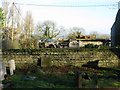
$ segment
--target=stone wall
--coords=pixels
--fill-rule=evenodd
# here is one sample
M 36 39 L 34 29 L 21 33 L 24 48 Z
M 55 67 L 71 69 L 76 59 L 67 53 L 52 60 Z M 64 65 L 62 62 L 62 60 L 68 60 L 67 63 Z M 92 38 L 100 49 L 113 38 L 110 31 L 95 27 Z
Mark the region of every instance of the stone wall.
M 42 58 L 41 59 L 41 62 L 43 66 L 48 65 L 57 65 L 59 66 L 64 65 L 68 65 L 83 66 L 81 65 L 85 64 L 90 61 L 94 61 L 99 60 L 98 66 L 103 67 L 118 67 L 119 65 L 119 60 L 120 60 L 116 54 L 110 50 L 106 50 L 92 49 L 42 49 L 38 50 L 30 51 L 26 52 L 22 52 L 18 50 L 17 52 L 7 51 L 3 51 L 3 54 L 2 59 L 6 64 L 8 67 L 8 61 L 12 59 L 14 59 L 16 64 L 16 66 L 25 66 L 29 65 L 34 66 L 32 65 L 37 65 L 38 59 Z

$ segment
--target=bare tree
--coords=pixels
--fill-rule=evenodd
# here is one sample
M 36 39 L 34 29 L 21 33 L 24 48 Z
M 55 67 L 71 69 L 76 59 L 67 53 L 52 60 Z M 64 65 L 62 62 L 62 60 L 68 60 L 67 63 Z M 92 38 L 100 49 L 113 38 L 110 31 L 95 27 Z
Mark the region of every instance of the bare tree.
M 80 27 L 75 27 L 77 26 L 71 28 L 71 32 L 72 32 L 78 35 L 79 33 L 79 35 L 82 34 L 82 36 L 85 32 L 85 29 Z
M 26 12 L 26 13 L 24 26 L 25 36 L 25 38 L 31 38 L 33 30 L 34 30 L 34 25 L 32 15 L 33 14 L 29 11 Z
M 85 32 L 86 31 L 82 28 L 78 27 L 74 27 L 70 29 L 71 31 L 68 36 L 68 39 L 77 39 L 75 38 L 79 35 L 83 35 Z
M 17 39 L 16 38 L 17 35 L 20 34 L 21 30 L 22 32 L 22 28 L 21 25 L 22 27 L 21 23 L 22 25 L 20 15 L 20 10 L 15 4 L 15 3 L 10 4 L 10 1 L 8 0 L 3 0 L 2 3 L 3 11 L 5 15 L 5 27 L 3 28 L 4 42 L 6 42 L 10 41 L 8 42 L 12 44 L 10 46 L 14 48 L 14 42 L 16 44 Z
M 91 32 L 90 35 L 94 35 L 96 39 L 110 39 L 110 35 L 108 34 L 101 34 L 95 31 L 93 32 Z
M 7 29 L 8 31 L 6 32 L 9 32 L 10 36 L 9 34 L 10 37 L 9 38 L 13 41 L 15 39 L 16 35 L 21 33 L 22 29 L 22 20 L 20 16 L 21 12 L 20 7 L 16 6 L 15 3 L 9 4 L 11 3 L 7 0 L 3 0 L 2 3 L 3 11 L 5 15 L 5 27 L 8 27 Z M 10 26 L 10 29 L 13 28 L 12 30 L 9 30 L 9 28 Z
M 60 30 L 57 26 L 56 26 L 54 22 L 47 20 L 48 21 L 44 21 L 41 25 L 40 22 L 37 26 L 37 31 L 41 32 L 41 35 L 45 38 L 50 39 L 55 38 L 58 34 L 59 36 Z
M 90 35 L 94 35 L 95 39 L 96 38 L 100 35 L 97 31 L 94 31 L 90 33 Z
M 16 30 L 14 34 L 16 35 L 21 34 L 22 34 L 23 26 L 23 21 L 21 9 L 20 7 L 15 5 L 16 12 L 15 15 L 15 19 L 16 25 L 15 23 Z
M 42 25 L 43 24 L 39 23 L 35 26 L 35 29 L 34 33 L 37 37 L 38 35 L 38 38 L 42 38 L 43 36 Z
M 110 35 L 108 34 L 101 34 L 96 38 L 101 39 L 110 39 Z

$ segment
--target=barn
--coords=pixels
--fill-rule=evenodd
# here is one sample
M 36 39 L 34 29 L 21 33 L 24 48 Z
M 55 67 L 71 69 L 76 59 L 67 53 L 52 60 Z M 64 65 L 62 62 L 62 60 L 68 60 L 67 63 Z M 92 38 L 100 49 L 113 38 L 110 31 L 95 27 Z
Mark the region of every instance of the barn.
M 116 14 L 116 19 L 111 29 L 111 43 L 113 47 L 120 46 L 120 10 L 119 8 L 117 15 Z

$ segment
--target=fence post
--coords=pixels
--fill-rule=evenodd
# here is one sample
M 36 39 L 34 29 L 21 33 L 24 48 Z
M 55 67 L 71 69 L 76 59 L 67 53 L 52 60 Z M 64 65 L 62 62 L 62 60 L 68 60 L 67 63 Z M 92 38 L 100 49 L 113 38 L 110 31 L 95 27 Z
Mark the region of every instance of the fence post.
M 98 86 L 98 77 L 96 73 L 94 73 L 92 77 L 92 81 L 91 84 L 93 88 L 97 88 Z
M 77 72 L 78 76 L 78 88 L 82 88 L 82 72 L 80 71 Z

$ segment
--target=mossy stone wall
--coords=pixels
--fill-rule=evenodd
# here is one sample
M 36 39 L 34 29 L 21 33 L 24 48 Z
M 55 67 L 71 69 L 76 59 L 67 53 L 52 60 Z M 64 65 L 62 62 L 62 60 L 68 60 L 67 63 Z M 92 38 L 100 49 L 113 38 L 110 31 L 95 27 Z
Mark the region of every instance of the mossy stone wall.
M 120 60 L 118 56 L 111 50 L 103 49 L 105 50 L 99 49 L 41 49 L 37 50 L 15 50 L 3 51 L 2 59 L 6 64 L 8 67 L 8 61 L 12 59 L 14 59 L 16 64 L 16 66 L 25 66 L 29 65 L 32 66 L 37 65 L 39 57 L 40 59 L 41 57 L 41 62 L 42 66 L 46 66 L 55 65 L 60 66 L 65 65 L 69 65 L 82 66 L 82 65 L 87 63 L 87 62 L 99 60 L 98 66 L 103 67 L 118 67 L 119 65 Z

